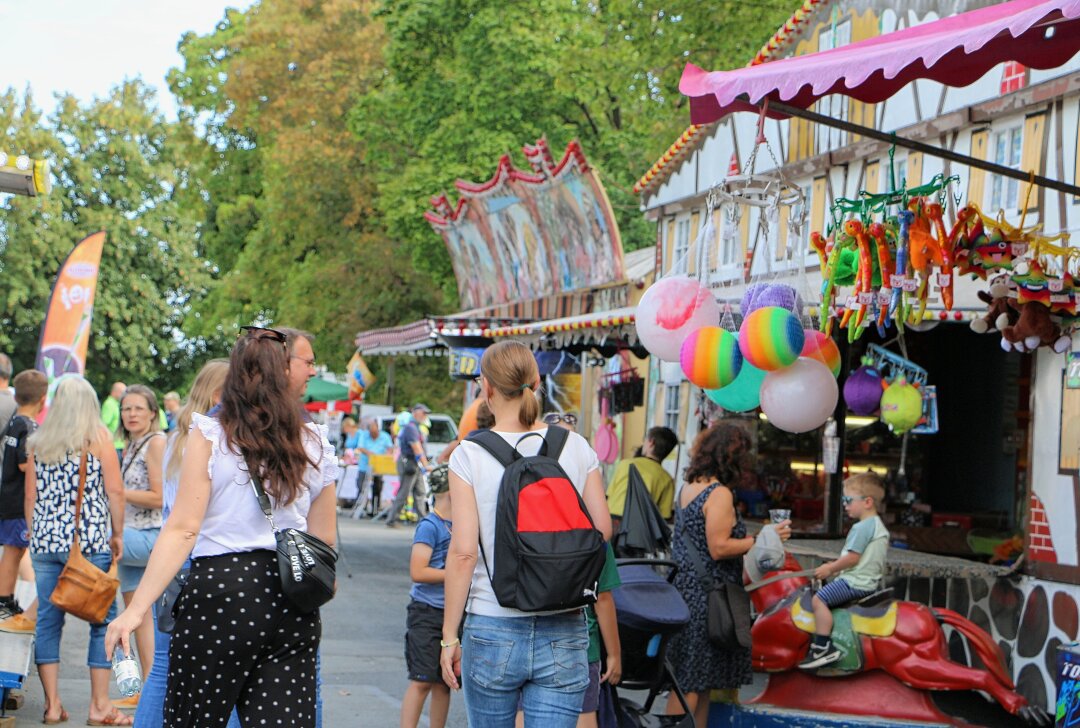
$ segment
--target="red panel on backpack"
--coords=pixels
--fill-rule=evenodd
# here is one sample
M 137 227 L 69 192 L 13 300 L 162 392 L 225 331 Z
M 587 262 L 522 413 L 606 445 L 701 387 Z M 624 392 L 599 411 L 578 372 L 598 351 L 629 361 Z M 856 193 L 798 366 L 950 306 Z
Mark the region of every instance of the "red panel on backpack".
M 518 495 L 518 516 L 517 531 L 522 532 L 554 532 L 581 529 L 593 529 L 588 517 L 583 511 L 576 490 L 569 480 L 562 478 L 543 478 L 523 488 Z

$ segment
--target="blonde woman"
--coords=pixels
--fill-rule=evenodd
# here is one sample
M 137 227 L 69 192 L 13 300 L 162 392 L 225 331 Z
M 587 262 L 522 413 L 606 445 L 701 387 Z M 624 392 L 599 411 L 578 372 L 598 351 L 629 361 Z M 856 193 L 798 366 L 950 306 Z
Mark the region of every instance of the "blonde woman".
M 28 440 L 28 463 L 25 486 L 26 516 L 30 533 L 30 548 L 40 606 L 36 628 L 35 659 L 45 695 L 44 723 L 53 724 L 68 720 L 59 695 L 60 640 L 65 614 L 51 604 L 50 598 L 70 552 L 77 520 L 81 552 L 94 564 L 105 571 L 121 556 L 125 498 L 111 433 L 101 423 L 97 397 L 89 383 L 80 377 L 66 376 L 60 381 L 44 423 Z M 131 725 L 131 719 L 114 708 L 109 701 L 110 664 L 104 649 L 105 629 L 116 613 L 112 606 L 103 624 L 92 625 L 88 654 L 91 683 L 91 699 L 87 725 Z M 87 460 L 82 513 L 74 514 L 79 479 L 80 459 L 84 452 Z
M 163 520 L 167 521 L 177 494 L 180 478 L 180 467 L 193 423 L 193 416 L 206 414 L 218 405 L 228 369 L 228 359 L 214 359 L 205 364 L 196 376 L 187 400 L 176 415 L 175 423 L 166 443 L 164 457 L 162 498 Z M 143 728 L 160 728 L 163 724 L 163 710 L 168 672 L 171 635 L 155 629 L 155 650 L 152 668 L 145 681 L 135 716 L 135 726 Z M 240 728 L 234 714 L 228 728 Z
M 121 471 L 126 502 L 124 542 L 126 546 L 125 553 L 119 564 L 120 587 L 125 606 L 129 605 L 132 597 L 143 575 L 149 557 L 162 525 L 162 464 L 166 438 L 161 430 L 157 398 L 151 388 L 137 384 L 126 389 L 120 401 L 121 423 L 119 431 L 125 443 L 122 456 Z M 151 672 L 154 648 L 154 625 L 147 620 L 136 633 L 139 659 L 143 676 Z M 121 708 L 135 708 L 141 696 L 136 695 L 117 702 Z

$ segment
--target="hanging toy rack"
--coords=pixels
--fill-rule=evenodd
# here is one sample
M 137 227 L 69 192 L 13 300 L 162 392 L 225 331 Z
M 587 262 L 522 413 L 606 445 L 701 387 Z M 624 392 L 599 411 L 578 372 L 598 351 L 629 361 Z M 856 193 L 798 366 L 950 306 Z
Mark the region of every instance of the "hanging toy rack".
M 893 381 L 902 375 L 908 383 L 922 388 L 928 380 L 928 375 L 927 371 L 913 362 L 896 353 L 875 344 L 868 344 L 866 356 L 873 361 L 873 365 L 886 380 Z

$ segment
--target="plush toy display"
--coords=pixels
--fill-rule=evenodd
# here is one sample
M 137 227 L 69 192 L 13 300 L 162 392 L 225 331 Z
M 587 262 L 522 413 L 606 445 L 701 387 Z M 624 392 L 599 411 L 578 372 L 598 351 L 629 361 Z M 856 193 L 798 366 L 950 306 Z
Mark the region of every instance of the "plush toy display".
M 1037 301 L 1029 301 L 1018 306 L 1019 316 L 1015 324 L 1002 329 L 1002 348 L 1008 351 L 1030 352 L 1041 346 L 1051 347 L 1055 352 L 1061 353 L 1069 349 L 1070 337 L 1063 334 L 1061 328 L 1053 322 L 1049 307 Z
M 970 327 L 973 331 L 979 334 L 989 333 L 1001 330 L 1016 323 L 1018 315 L 1010 304 L 1010 282 L 1008 276 L 998 276 L 992 281 L 988 292 L 982 291 L 977 292 L 977 297 L 989 306 L 987 313 L 971 322 Z

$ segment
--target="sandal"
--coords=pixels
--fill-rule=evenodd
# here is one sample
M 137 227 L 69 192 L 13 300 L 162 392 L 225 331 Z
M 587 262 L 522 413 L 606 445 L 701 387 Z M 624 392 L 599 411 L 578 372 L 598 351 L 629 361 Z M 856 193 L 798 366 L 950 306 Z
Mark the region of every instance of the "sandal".
M 62 724 L 68 721 L 70 716 L 67 711 L 61 708 L 60 718 L 56 719 L 51 719 L 47 717 L 47 710 L 43 715 L 42 723 L 48 725 Z
M 114 707 L 112 711 L 103 718 L 99 720 L 88 719 L 85 725 L 92 726 L 129 726 L 133 725 L 133 718 L 121 712 Z

